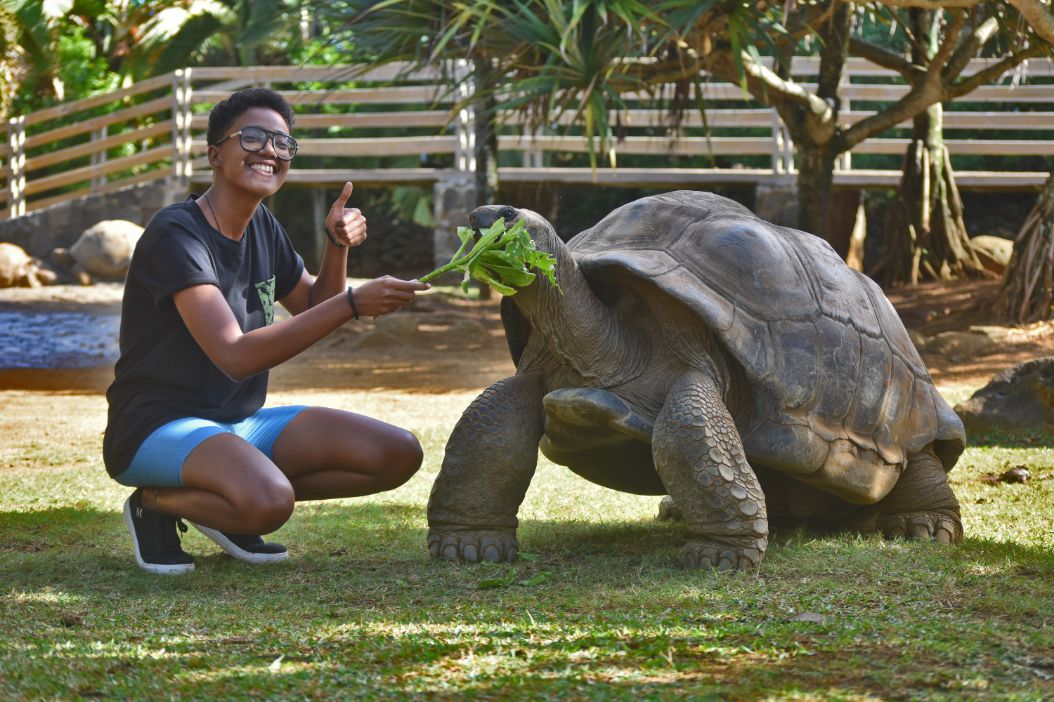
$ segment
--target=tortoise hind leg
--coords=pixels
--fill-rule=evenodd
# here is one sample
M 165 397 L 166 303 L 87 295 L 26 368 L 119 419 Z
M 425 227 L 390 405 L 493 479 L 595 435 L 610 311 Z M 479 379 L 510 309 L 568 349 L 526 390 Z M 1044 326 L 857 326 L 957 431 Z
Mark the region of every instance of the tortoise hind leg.
M 758 565 L 767 546 L 768 528 L 764 496 L 757 479 L 746 460 L 739 434 L 714 382 L 709 376 L 692 371 L 675 381 L 657 418 L 652 441 L 655 466 L 667 489 L 682 513 L 692 537 L 680 553 L 684 566 L 747 570 Z
M 960 543 L 963 533 L 959 504 L 948 483 L 947 475 L 941 463 L 928 448 L 911 456 L 903 473 L 887 496 L 849 521 L 850 529 L 879 531 L 887 538 L 904 538 L 918 540 L 931 540 L 941 543 Z

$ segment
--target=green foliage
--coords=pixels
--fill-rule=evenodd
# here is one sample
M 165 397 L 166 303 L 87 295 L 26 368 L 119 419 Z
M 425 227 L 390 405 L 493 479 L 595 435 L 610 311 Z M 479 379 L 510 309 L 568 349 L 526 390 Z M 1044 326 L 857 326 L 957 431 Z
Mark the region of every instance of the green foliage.
M 614 167 L 620 130 L 630 106 L 626 95 L 668 107 L 675 124 L 690 105 L 691 87 L 696 87 L 694 107 L 701 110 L 701 55 L 693 46 L 699 33 L 720 32 L 720 39 L 752 51 L 778 23 L 776 11 L 757 12 L 751 4 L 710 0 L 666 0 L 660 3 L 645 3 L 638 0 L 522 0 L 512 3 L 489 0 L 465 3 L 442 0 L 349 0 L 332 5 L 333 17 L 354 17 L 345 32 L 375 64 L 406 60 L 416 67 L 439 65 L 444 60 L 468 59 L 477 69 L 447 76 L 451 92 L 471 80 L 478 119 L 495 119 L 502 111 L 523 113 L 531 130 L 550 129 L 564 117 L 570 117 L 569 129 L 581 130 L 589 141 L 589 163 L 595 168 L 602 153 Z M 481 106 L 489 101 L 494 108 L 481 114 Z M 667 91 L 671 82 L 675 86 L 672 96 Z
M 533 283 L 537 275 L 531 269 L 536 270 L 546 277 L 550 284 L 559 288 L 555 275 L 555 259 L 551 254 L 537 250 L 522 220 L 518 220 L 506 231 L 505 219 L 499 218 L 489 227 L 479 232 L 478 241 L 476 231 L 467 227 L 458 227 L 457 234 L 462 243 L 449 263 L 419 278 L 420 282 L 427 282 L 443 274 L 457 270 L 463 272 L 462 289 L 467 292 L 470 280 L 474 279 L 490 286 L 507 297 L 513 295 L 520 289 Z

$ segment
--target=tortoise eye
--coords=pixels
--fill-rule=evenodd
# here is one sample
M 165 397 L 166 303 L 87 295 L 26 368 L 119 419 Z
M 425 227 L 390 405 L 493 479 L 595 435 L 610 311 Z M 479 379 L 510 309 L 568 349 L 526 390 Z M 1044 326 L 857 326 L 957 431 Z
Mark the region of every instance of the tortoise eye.
M 514 208 L 508 207 L 504 207 L 500 212 L 501 217 L 506 220 L 510 220 L 515 218 L 517 213 Z

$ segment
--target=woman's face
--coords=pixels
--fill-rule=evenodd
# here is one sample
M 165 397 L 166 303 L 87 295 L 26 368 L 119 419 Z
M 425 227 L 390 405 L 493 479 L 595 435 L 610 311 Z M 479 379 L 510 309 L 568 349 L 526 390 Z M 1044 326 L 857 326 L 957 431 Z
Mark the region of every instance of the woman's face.
M 221 180 L 227 185 L 262 199 L 277 192 L 284 182 L 291 162 L 277 158 L 272 139 L 267 139 L 263 149 L 257 152 L 250 152 L 242 148 L 239 136 L 232 136 L 216 146 L 209 146 L 209 159 L 214 171 L 214 181 Z M 259 127 L 270 132 L 289 133 L 289 127 L 280 114 L 268 108 L 253 106 L 237 118 L 223 136 L 225 137 L 250 126 Z

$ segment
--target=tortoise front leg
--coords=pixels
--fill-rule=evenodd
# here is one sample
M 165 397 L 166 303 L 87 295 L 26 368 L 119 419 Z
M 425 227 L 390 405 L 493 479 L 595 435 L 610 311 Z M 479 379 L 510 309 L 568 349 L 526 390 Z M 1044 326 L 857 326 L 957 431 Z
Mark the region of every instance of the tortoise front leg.
M 544 390 L 540 374 L 514 375 L 499 381 L 479 395 L 465 411 L 449 438 L 442 467 L 433 486 L 428 505 L 428 548 L 433 557 L 444 557 L 452 560 L 509 562 L 516 561 L 518 546 L 516 538 L 517 513 L 536 468 L 539 442 L 544 428 L 542 399 Z
M 713 379 L 693 370 L 675 381 L 656 421 L 652 442 L 655 466 L 667 489 L 683 516 L 692 536 L 679 555 L 686 567 L 747 570 L 758 565 L 767 546 L 768 526 L 764 496 L 757 478 L 747 462 L 738 432 Z

